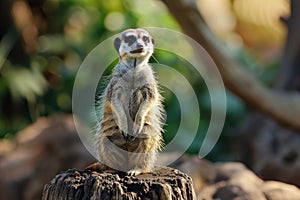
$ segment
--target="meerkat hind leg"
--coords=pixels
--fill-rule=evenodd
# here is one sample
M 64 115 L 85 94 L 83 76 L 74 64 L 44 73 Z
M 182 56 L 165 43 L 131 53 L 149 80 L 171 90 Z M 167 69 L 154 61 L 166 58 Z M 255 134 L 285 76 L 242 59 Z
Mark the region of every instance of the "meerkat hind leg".
M 133 162 L 135 163 L 135 167 L 127 172 L 128 175 L 132 175 L 133 176 L 138 175 L 142 173 L 146 173 L 150 171 L 153 165 L 153 163 L 155 159 L 155 153 L 153 152 L 147 152 L 147 150 L 143 148 L 148 145 L 144 142 L 142 142 L 139 146 L 134 152 L 139 154 L 134 155 L 130 158 L 131 162 Z

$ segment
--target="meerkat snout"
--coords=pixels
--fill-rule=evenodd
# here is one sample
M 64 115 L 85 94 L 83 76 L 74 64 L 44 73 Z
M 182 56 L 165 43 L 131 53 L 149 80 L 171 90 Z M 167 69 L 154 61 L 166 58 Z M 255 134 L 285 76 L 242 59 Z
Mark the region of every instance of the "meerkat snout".
M 152 54 L 154 51 L 154 41 L 150 34 L 145 30 L 141 29 L 128 29 L 123 32 L 115 39 L 114 44 L 115 48 L 117 51 L 120 57 L 129 57 L 133 58 L 142 57 L 149 58 Z
M 144 45 L 140 43 L 137 43 L 136 48 L 135 50 L 130 51 L 130 53 L 135 54 L 136 53 L 140 53 L 144 52 Z

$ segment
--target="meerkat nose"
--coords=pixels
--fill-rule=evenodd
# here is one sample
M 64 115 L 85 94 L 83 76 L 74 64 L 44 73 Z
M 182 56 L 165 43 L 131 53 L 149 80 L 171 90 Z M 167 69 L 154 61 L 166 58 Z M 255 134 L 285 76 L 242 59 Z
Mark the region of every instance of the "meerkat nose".
M 137 48 L 143 48 L 143 45 L 139 43 L 137 44 Z
M 144 46 L 142 44 L 138 43 L 137 42 L 136 49 L 129 52 L 132 53 L 140 53 L 144 52 Z

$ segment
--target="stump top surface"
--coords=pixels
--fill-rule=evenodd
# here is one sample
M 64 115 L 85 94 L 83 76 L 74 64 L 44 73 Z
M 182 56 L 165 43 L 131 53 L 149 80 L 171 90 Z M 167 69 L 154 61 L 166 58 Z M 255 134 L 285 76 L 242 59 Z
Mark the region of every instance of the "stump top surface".
M 187 175 L 175 169 L 167 167 L 160 167 L 149 173 L 146 173 L 135 176 L 130 176 L 125 173 L 120 172 L 114 173 L 105 172 L 101 173 L 89 170 L 79 170 L 73 169 L 65 171 L 57 175 L 50 183 L 45 186 L 44 190 L 43 199 L 195 199 L 195 196 L 191 178 Z

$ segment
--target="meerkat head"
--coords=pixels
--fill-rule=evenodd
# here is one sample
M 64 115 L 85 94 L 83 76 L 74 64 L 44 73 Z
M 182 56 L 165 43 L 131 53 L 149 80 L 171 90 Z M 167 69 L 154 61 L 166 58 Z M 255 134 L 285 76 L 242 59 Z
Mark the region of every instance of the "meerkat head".
M 147 31 L 142 29 L 128 29 L 124 31 L 114 40 L 114 45 L 121 59 L 125 58 L 134 58 L 149 59 L 149 57 L 153 54 L 154 50 L 154 41 L 153 39 Z

